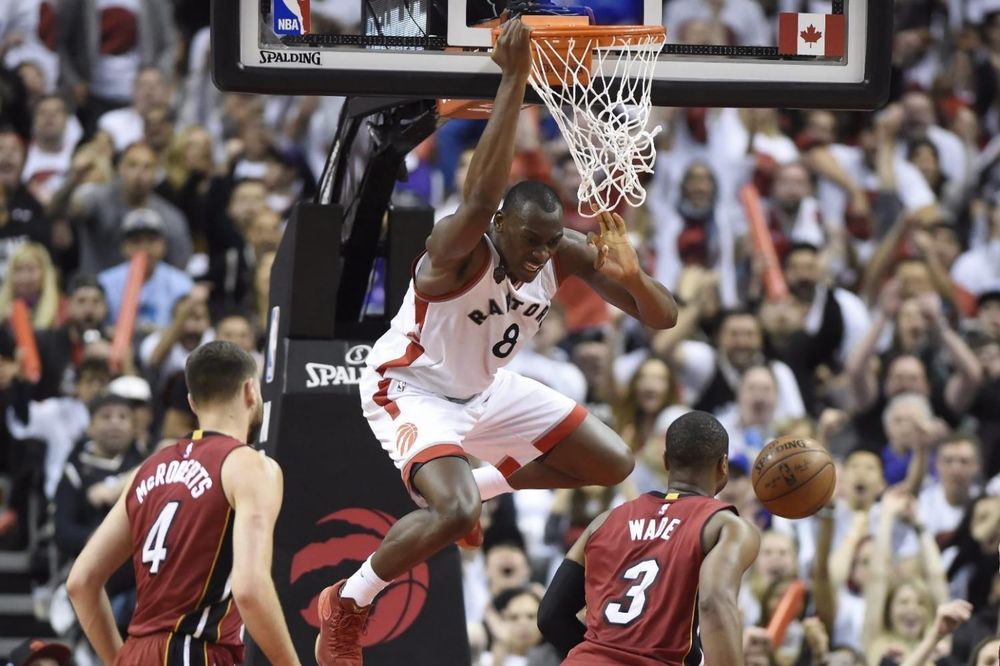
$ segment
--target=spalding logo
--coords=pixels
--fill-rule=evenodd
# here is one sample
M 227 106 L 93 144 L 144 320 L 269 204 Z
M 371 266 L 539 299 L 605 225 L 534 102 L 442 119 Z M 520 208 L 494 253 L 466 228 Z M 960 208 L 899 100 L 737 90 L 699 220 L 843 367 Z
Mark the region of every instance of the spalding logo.
M 356 345 L 348 350 L 345 355 L 345 362 L 350 365 L 363 365 L 372 349 L 370 345 Z
M 305 546 L 293 556 L 290 571 L 290 583 L 294 585 L 309 575 L 310 592 L 308 605 L 300 610 L 301 618 L 311 626 L 318 629 L 318 597 L 322 587 L 352 574 L 378 546 L 396 519 L 384 511 L 360 508 L 350 508 L 337 511 L 317 521 L 317 530 L 334 532 L 339 535 Z M 429 569 L 426 563 L 422 563 L 406 574 L 396 579 L 377 597 L 361 643 L 366 647 L 388 642 L 402 635 L 420 615 L 427 598 L 429 582 Z
M 805 449 L 809 448 L 808 444 L 801 440 L 793 440 L 776 444 L 774 443 L 768 444 L 758 455 L 754 465 L 755 470 L 759 473 L 774 454 L 790 449 L 794 449 L 798 448 Z

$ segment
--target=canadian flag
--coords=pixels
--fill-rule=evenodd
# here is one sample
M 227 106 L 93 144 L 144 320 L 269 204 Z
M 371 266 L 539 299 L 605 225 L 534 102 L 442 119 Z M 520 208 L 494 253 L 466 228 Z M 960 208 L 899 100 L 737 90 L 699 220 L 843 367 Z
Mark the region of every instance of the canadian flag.
M 783 55 L 808 55 L 832 58 L 845 56 L 845 18 L 843 14 L 779 13 L 779 53 Z

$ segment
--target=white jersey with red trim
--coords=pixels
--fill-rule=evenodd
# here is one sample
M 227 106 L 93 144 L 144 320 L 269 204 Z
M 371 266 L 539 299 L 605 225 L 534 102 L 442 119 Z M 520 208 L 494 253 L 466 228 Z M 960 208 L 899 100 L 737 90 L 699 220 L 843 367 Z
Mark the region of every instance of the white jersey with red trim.
M 508 364 L 528 340 L 534 336 L 550 308 L 551 300 L 559 286 L 553 261 L 548 261 L 531 283 L 512 282 L 506 274 L 498 284 L 493 273 L 500 265 L 500 257 L 491 241 L 485 236 L 491 259 L 461 288 L 440 296 L 428 296 L 415 286 L 416 269 L 427 255 L 417 260 L 406 296 L 388 331 L 375 344 L 366 361 L 369 369 L 379 374 L 386 385 L 392 378 L 450 398 L 465 400 L 487 389 L 493 381 L 497 370 Z

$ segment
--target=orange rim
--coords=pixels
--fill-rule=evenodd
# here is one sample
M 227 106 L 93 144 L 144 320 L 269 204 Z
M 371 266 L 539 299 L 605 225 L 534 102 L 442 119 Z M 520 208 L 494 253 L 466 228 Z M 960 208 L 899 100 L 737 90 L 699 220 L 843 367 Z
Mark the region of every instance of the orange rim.
M 638 43 L 648 38 L 654 40 L 659 39 L 665 41 L 667 32 L 663 26 L 605 26 L 583 25 L 551 25 L 549 26 L 533 26 L 531 33 L 531 39 L 535 41 L 554 41 L 574 38 L 596 40 L 598 46 L 606 46 L 624 42 L 631 44 Z M 499 36 L 500 28 L 493 28 L 494 44 Z

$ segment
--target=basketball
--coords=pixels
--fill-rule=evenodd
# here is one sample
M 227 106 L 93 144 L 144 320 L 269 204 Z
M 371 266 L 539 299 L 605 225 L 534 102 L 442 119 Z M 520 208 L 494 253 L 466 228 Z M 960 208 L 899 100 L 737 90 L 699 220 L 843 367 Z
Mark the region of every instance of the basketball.
M 775 439 L 764 447 L 754 462 L 751 478 L 755 494 L 764 507 L 773 514 L 784 518 L 797 519 L 813 515 L 828 502 L 833 495 L 836 483 L 835 466 L 829 453 L 812 439 L 787 436 Z

